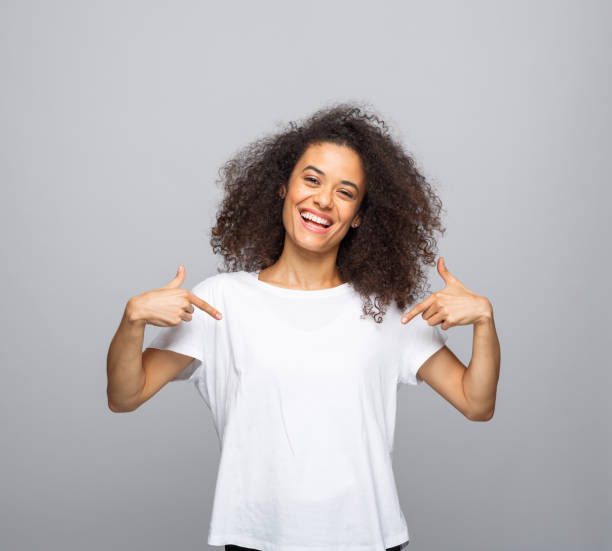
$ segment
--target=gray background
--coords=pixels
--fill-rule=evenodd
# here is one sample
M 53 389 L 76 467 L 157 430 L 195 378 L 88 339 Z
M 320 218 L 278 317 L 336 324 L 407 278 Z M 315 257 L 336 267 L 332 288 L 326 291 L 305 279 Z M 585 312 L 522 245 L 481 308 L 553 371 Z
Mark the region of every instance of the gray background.
M 205 549 L 219 452 L 210 413 L 191 385 L 172 383 L 134 413 L 113 414 L 106 404 L 106 352 L 129 297 L 168 283 L 183 262 L 187 288 L 215 273 L 218 260 L 209 249 L 208 235 L 220 193 L 214 183 L 218 168 L 243 145 L 336 99 L 365 101 L 381 112 L 438 190 L 444 202 L 447 234 L 438 244 L 451 272 L 472 290 L 492 300 L 503 355 L 495 416 L 489 423 L 471 423 L 429 387 L 400 387 L 394 459 L 398 486 L 411 537 L 410 550 L 602 550 L 611 544 L 604 522 L 610 519 L 610 364 L 606 343 L 610 322 L 610 184 L 608 158 L 611 148 L 611 9 L 606 2 L 281 2 L 111 1 L 1 2 L 1 157 L 3 254 L 0 546 L 6 550 Z M 467 364 L 471 354 L 472 328 L 450 328 L 448 346 Z M 441 276 L 431 269 L 431 290 L 443 287 Z

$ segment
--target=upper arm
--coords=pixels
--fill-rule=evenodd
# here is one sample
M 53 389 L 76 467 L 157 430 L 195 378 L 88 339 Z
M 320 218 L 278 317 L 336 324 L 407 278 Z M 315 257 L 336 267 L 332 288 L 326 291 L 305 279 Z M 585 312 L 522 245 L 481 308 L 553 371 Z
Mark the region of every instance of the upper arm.
M 467 368 L 455 355 L 447 346 L 444 346 L 426 360 L 419 369 L 416 376 L 424 381 L 451 404 L 466 417 L 471 419 L 471 414 L 469 404 L 463 390 L 463 376 Z
M 196 305 L 193 312 L 191 321 L 183 320 L 178 324 L 161 328 L 148 344 L 142 354 L 142 367 L 145 374 L 143 387 L 136 401 L 136 407 L 142 405 L 158 392 L 167 383 L 174 380 L 196 382 L 202 374 L 207 347 L 212 347 L 216 320 L 208 313 Z M 216 304 L 215 296 L 212 292 L 212 284 L 215 278 L 209 278 L 192 287 L 191 292 L 200 299 L 210 305 Z M 193 369 L 186 369 L 193 361 Z
M 172 351 L 163 349 L 147 348 L 142 352 L 142 366 L 145 373 L 145 382 L 140 394 L 136 402 L 135 409 L 147 401 L 154 395 L 167 383 L 173 380 L 195 358 Z

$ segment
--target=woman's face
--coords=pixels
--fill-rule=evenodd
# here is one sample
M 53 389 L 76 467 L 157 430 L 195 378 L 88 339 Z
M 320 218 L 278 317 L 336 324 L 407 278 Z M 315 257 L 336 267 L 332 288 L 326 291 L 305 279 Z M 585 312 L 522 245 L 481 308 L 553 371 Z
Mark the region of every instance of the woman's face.
M 365 175 L 360 157 L 354 150 L 348 147 L 330 143 L 311 144 L 297 162 L 290 176 L 288 190 L 283 184 L 282 191 L 286 193 L 282 214 L 284 227 L 289 237 L 299 246 L 315 251 L 329 250 L 337 247 L 352 225 L 356 227 L 361 221 L 359 209 L 365 194 Z M 315 220 L 307 220 L 302 217 L 307 213 L 315 215 Z M 325 227 L 320 218 L 330 223 Z

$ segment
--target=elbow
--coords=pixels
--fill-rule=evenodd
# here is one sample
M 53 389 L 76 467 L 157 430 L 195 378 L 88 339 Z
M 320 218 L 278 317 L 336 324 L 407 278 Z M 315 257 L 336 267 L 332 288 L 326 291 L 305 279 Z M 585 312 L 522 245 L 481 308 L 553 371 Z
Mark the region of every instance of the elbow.
M 108 407 L 110 411 L 114 413 L 118 413 L 122 411 L 118 409 L 109 401 L 108 402 Z
M 125 403 L 119 404 L 111 399 L 111 393 L 107 386 L 106 396 L 107 394 L 107 402 L 108 408 L 111 412 L 116 413 L 123 413 L 130 412 L 135 410 L 141 405 L 140 401 L 134 398 Z
M 472 412 L 465 416 L 471 421 L 478 422 L 484 422 L 489 421 L 493 418 L 494 412 L 494 408 L 490 408 L 492 409 L 482 412 Z
M 138 408 L 119 408 L 112 404 L 112 403 L 109 399 L 108 402 L 108 408 L 114 413 L 122 413 L 134 411 L 134 410 Z

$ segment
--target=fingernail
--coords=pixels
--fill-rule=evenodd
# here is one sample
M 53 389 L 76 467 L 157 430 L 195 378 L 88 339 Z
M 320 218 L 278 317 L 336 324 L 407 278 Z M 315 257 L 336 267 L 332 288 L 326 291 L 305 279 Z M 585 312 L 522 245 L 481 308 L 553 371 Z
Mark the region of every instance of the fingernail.
M 218 312 L 217 314 L 216 312 L 216 317 L 217 319 L 221 319 L 222 318 L 222 314 Z

